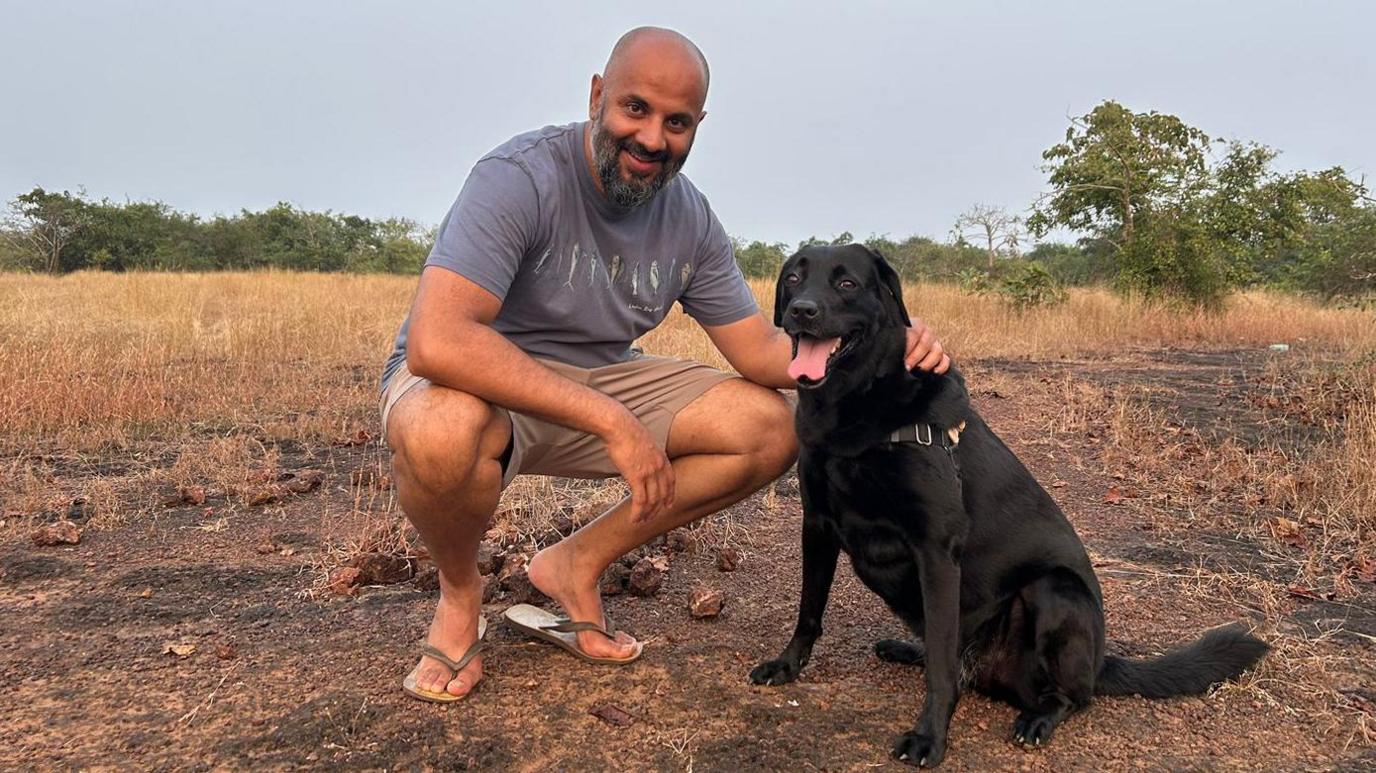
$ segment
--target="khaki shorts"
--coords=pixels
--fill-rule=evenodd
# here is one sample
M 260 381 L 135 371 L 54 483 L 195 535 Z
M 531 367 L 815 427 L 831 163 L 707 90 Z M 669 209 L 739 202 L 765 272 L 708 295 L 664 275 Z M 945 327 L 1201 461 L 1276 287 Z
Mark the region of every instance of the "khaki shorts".
M 640 354 L 627 361 L 590 369 L 542 359 L 538 361 L 558 374 L 608 395 L 625 405 L 650 431 L 661 449 L 666 448 L 672 420 L 679 411 L 711 388 L 733 376 L 709 366 L 694 362 Z M 596 436 L 497 407 L 511 422 L 512 438 L 505 465 L 502 484 L 504 489 L 517 474 L 535 474 L 579 478 L 605 478 L 620 475 L 607 456 L 604 443 Z M 419 384 L 430 382 L 409 372 L 404 363 L 385 385 L 379 402 L 384 440 L 390 410 L 403 395 Z

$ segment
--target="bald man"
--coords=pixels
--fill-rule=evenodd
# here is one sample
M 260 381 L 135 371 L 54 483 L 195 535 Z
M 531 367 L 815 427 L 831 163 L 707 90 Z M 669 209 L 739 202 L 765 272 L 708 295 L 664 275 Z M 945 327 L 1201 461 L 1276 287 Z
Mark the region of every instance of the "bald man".
M 515 137 L 479 160 L 443 223 L 383 376 L 381 408 L 385 438 L 391 449 L 399 502 L 440 570 L 440 598 L 419 663 L 402 684 L 407 693 L 422 700 L 451 701 L 465 696 L 481 679 L 481 585 L 475 554 L 504 486 L 521 473 L 593 478 L 622 475 L 632 494 L 562 541 L 535 554 L 528 567 L 531 582 L 561 608 L 562 619 L 545 624 L 507 613 L 519 625 L 593 662 L 623 664 L 640 657 L 641 644 L 612 626 L 603 613 L 597 580 L 612 561 L 663 533 L 726 507 L 763 487 L 791 467 L 797 454 L 789 404 L 777 390 L 796 386 L 787 374 L 792 342 L 762 315 L 734 260 L 731 242 L 701 193 L 680 173 L 704 117 L 709 75 L 706 59 L 692 42 L 670 30 L 640 27 L 619 39 L 601 75 L 592 76 L 588 122 L 546 128 Z M 662 321 L 675 301 L 700 325 L 739 377 L 696 363 L 641 354 L 631 344 Z M 941 371 L 949 362 L 929 331 L 918 322 L 910 335 L 907 366 Z

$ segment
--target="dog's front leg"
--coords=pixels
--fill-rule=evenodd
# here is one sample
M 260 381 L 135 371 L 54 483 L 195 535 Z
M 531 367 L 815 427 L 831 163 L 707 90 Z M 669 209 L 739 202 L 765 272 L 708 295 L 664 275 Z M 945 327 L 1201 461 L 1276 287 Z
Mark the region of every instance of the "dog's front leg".
M 807 515 L 804 519 L 802 538 L 803 579 L 798 619 L 793 636 L 778 658 L 760 663 L 750 672 L 750 681 L 755 684 L 780 685 L 794 680 L 808 661 L 814 643 L 822 631 L 822 619 L 828 600 L 840 549 L 838 538 L 818 517 Z
M 918 563 L 924 613 L 926 662 L 925 670 L 926 694 L 923 710 L 914 729 L 900 736 L 891 753 L 899 760 L 922 767 L 934 767 L 942 761 L 946 750 L 948 727 L 959 697 L 960 662 L 959 647 L 960 614 L 959 609 L 960 570 L 957 558 L 959 548 L 953 542 L 944 548 L 936 546 L 919 551 Z

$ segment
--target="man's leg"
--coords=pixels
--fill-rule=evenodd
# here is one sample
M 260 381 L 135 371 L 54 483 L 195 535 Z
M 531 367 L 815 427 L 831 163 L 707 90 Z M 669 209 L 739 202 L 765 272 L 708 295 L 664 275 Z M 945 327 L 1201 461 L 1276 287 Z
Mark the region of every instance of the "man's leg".
M 502 475 L 500 459 L 512 434 L 507 416 L 472 395 L 424 382 L 410 389 L 393 405 L 388 416 L 387 439 L 393 450 L 393 469 L 400 506 L 421 536 L 439 572 L 441 595 L 426 642 L 457 661 L 478 638 L 477 621 L 481 604 L 481 582 L 476 563 L 477 548 L 500 496 Z M 422 656 L 416 670 L 416 685 L 423 690 L 464 695 L 481 679 L 481 658 L 475 658 L 456 676 L 434 659 Z
M 791 407 L 779 393 L 735 377 L 713 387 L 678 412 L 671 426 L 666 450 L 675 473 L 675 505 L 669 512 L 643 524 L 631 522 L 629 496 L 564 540 L 536 554 L 529 567 L 529 576 L 535 587 L 558 602 L 573 620 L 601 622 L 603 612 L 597 582 L 610 562 L 659 535 L 734 504 L 777 478 L 795 462 L 797 450 Z M 623 634 L 615 643 L 593 632 L 579 633 L 581 647 L 592 656 L 625 657 L 632 653 L 635 643 Z

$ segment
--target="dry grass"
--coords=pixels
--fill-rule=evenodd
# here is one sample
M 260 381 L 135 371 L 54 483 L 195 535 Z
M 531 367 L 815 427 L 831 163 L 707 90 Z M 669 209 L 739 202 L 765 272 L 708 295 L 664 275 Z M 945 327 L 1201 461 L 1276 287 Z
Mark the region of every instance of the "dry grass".
M 177 440 L 198 435 L 244 431 L 266 441 L 324 442 L 373 425 L 378 373 L 416 285 L 413 277 L 328 275 L 264 272 L 203 274 L 79 273 L 64 277 L 0 274 L 0 450 L 7 456 L 38 448 L 83 452 L 125 447 L 144 439 Z M 1321 308 L 1290 297 L 1261 293 L 1241 295 L 1222 315 L 1178 312 L 1123 301 L 1102 290 L 1075 290 L 1064 306 L 1017 315 L 995 300 L 966 294 L 950 286 L 924 285 L 908 288 L 909 305 L 940 333 L 949 350 L 962 357 L 1036 357 L 1115 350 L 1132 346 L 1231 346 L 1302 342 L 1342 351 L 1376 347 L 1376 320 L 1360 312 Z M 677 312 L 641 343 L 649 350 L 723 364 L 703 334 L 685 315 Z M 772 283 L 752 283 L 763 309 L 772 306 Z
M 139 514 L 149 504 L 137 494 L 152 485 L 199 485 L 241 493 L 261 470 L 275 468 L 282 445 L 308 456 L 329 442 L 376 430 L 377 376 L 415 287 L 414 277 L 298 274 L 271 272 L 214 274 L 80 273 L 63 277 L 0 274 L 0 515 L 52 511 L 83 495 L 101 516 L 117 520 Z M 933 326 L 956 357 L 1032 357 L 1108 353 L 1135 346 L 1230 347 L 1285 342 L 1327 351 L 1342 359 L 1376 347 L 1376 323 L 1368 313 L 1323 308 L 1286 296 L 1254 292 L 1240 296 L 1220 315 L 1146 307 L 1099 290 L 1074 290 L 1065 305 L 1018 314 L 994 299 L 966 294 L 951 286 L 921 285 L 906 289 L 909 306 Z M 1361 529 L 1340 519 L 1371 501 L 1372 474 L 1356 460 L 1372 457 L 1372 400 L 1356 404 L 1324 453 L 1339 463 L 1322 466 L 1323 480 L 1293 491 L 1290 506 L 1300 517 Z M 516 486 L 503 504 L 513 528 L 527 538 L 547 529 L 552 518 L 583 513 L 588 501 L 614 497 L 600 488 L 565 490 L 544 481 Z M 678 311 L 640 343 L 648 350 L 726 365 L 699 328 Z M 1061 417 L 1074 424 L 1103 409 L 1067 393 L 1066 406 L 1083 406 L 1086 415 Z M 757 280 L 751 284 L 766 312 L 772 305 L 773 283 Z M 713 541 L 742 541 L 730 524 L 712 523 Z M 1290 479 L 1270 475 L 1273 490 Z
M 1338 597 L 1355 596 L 1354 582 L 1376 575 L 1376 421 L 1376 372 L 1364 358 L 1333 363 L 1274 360 L 1256 380 L 1272 386 L 1253 411 L 1264 431 L 1258 439 L 1215 433 L 1217 427 L 1190 424 L 1163 405 L 1172 395 L 1144 387 L 1106 388 L 1082 377 L 1068 377 L 1049 385 L 1059 410 L 1049 415 L 1046 430 L 1078 444 L 1102 445 L 1102 471 L 1121 481 L 1121 493 L 1163 532 L 1188 532 L 1200 527 L 1246 535 L 1296 564 L 1296 582 L 1316 584 Z

